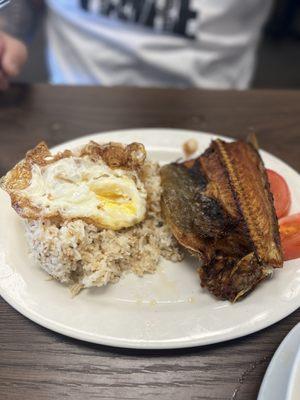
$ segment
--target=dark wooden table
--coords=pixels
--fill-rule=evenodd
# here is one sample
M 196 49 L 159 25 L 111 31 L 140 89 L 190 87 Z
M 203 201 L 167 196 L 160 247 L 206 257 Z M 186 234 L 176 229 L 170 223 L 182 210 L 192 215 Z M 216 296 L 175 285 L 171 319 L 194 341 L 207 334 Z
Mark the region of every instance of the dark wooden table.
M 156 399 L 175 400 L 202 399 L 251 400 L 256 399 L 261 382 L 269 361 L 281 341 L 299 320 L 300 314 L 299 309 L 284 320 L 262 331 L 240 339 L 207 347 L 169 351 L 140 351 L 112 348 L 81 342 L 52 332 L 28 320 L 0 299 L 0 400 L 97 399 L 128 399 L 145 400 Z M 0 94 L 0 169 L 1 175 L 22 157 L 25 151 L 42 139 L 53 145 L 86 134 L 123 128 L 146 127 L 170 127 L 210 131 L 239 138 L 244 137 L 250 132 L 256 132 L 261 147 L 279 157 L 300 171 L 300 92 L 284 91 L 258 91 L 236 92 L 185 90 L 131 89 L 117 88 L 113 89 L 36 86 L 15 86 L 7 94 Z

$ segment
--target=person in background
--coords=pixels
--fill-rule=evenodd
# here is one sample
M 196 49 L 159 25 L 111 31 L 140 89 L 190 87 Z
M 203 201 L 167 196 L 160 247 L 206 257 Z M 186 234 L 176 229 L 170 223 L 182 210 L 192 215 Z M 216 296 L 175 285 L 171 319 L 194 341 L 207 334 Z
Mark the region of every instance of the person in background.
M 50 80 L 54 84 L 70 84 L 156 86 L 193 87 L 228 89 L 245 89 L 250 85 L 255 63 L 255 55 L 262 28 L 270 10 L 272 0 L 72 0 L 47 0 L 46 30 L 47 42 L 47 58 Z M 0 88 L 5 89 L 10 79 L 18 74 L 27 56 L 26 47 L 21 41 L 2 31 L 0 35 Z M 33 11 L 39 0 L 21 0 Z M 9 21 L 9 9 L 14 7 L 14 0 L 3 10 L 7 15 L 6 20 Z

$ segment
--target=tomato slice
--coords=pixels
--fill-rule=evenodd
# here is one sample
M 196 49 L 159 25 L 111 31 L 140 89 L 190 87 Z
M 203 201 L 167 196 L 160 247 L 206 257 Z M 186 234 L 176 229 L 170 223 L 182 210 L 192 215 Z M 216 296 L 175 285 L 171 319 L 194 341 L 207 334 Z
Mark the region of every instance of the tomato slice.
M 283 250 L 284 260 L 289 260 L 294 259 L 300 257 L 300 212 L 286 217 L 279 220 L 279 224 L 281 240 L 282 248 Z
M 273 195 L 274 199 L 274 204 L 276 212 L 277 218 L 281 218 L 288 215 L 290 209 L 291 203 L 291 196 L 289 188 L 284 178 L 276 172 L 267 168 L 267 173 L 271 191 Z

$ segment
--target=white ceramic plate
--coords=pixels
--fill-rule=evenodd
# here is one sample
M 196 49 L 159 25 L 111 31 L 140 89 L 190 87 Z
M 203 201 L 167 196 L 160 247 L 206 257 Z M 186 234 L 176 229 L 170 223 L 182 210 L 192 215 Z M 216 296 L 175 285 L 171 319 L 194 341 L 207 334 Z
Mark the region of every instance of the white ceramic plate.
M 296 392 L 297 389 L 299 390 L 299 383 L 297 388 L 294 379 L 296 372 L 299 380 L 299 368 L 297 374 L 296 368 L 299 363 L 295 360 L 300 360 L 297 351 L 299 349 L 300 341 L 300 324 L 297 324 L 290 332 L 281 343 L 273 357 L 269 365 L 263 380 L 258 396 L 258 400 L 299 400 L 300 396 L 300 391 Z M 294 395 L 297 397 L 290 397 Z
M 295 360 L 292 367 L 291 375 L 288 386 L 287 395 L 287 400 L 299 400 L 300 398 L 300 336 L 299 334 L 297 346 L 295 349 L 297 353 Z
M 132 274 L 126 275 L 119 283 L 102 288 L 87 289 L 73 299 L 67 289 L 55 281 L 49 281 L 46 274 L 30 261 L 28 256 L 22 222 L 10 206 L 8 195 L 0 191 L 0 295 L 17 310 L 32 320 L 50 329 L 66 335 L 87 341 L 119 347 L 160 349 L 165 348 L 177 348 L 211 344 L 243 336 L 269 326 L 297 309 L 300 304 L 300 260 L 287 262 L 282 270 L 276 271 L 273 278 L 263 283 L 252 293 L 242 301 L 235 304 L 216 300 L 206 291 L 200 288 L 198 277 L 195 271 L 196 264 L 195 260 L 188 258 L 181 263 L 174 263 L 163 260 L 157 273 L 140 278 Z M 55 151 L 80 146 L 90 140 L 102 142 L 119 141 L 126 143 L 137 141 L 144 143 L 151 158 L 163 162 L 171 162 L 182 156 L 181 146 L 186 139 L 194 138 L 198 141 L 200 153 L 205 150 L 216 135 L 179 130 L 157 129 L 140 129 L 92 135 L 55 147 Z M 266 165 L 284 175 L 292 191 L 293 203 L 293 211 L 300 210 L 300 179 L 298 174 L 288 166 L 270 154 L 261 152 Z

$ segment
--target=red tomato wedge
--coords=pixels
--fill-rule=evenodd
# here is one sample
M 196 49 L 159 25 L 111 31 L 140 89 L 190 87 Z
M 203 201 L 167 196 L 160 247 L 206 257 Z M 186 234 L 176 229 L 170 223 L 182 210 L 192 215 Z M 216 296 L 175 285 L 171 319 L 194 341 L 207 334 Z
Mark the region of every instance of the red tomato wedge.
M 267 168 L 267 173 L 271 191 L 273 195 L 274 199 L 274 204 L 276 212 L 277 218 L 281 218 L 288 215 L 290 209 L 291 203 L 291 196 L 289 188 L 284 178 L 276 172 Z
M 294 259 L 300 257 L 300 212 L 286 217 L 279 220 L 279 224 L 281 240 L 282 248 L 283 250 L 284 260 L 289 260 Z

